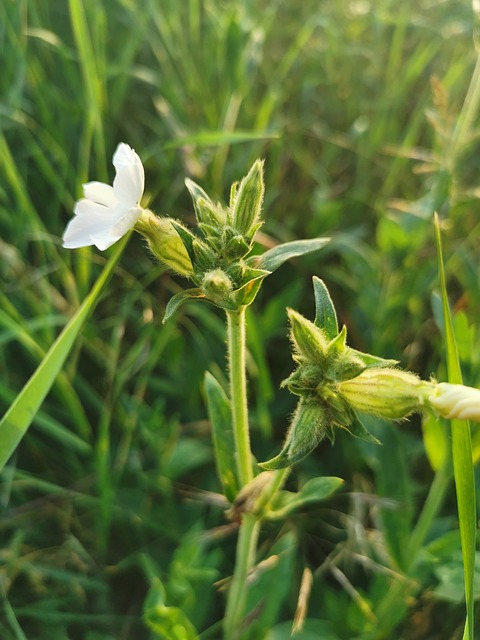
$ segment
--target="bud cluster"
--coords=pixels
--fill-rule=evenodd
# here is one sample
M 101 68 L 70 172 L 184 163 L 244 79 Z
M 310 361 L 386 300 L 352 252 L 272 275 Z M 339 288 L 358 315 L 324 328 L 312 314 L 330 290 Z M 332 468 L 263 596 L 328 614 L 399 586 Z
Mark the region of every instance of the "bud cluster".
M 263 223 L 260 217 L 264 194 L 263 161 L 257 160 L 241 182 L 232 186 L 229 207 L 212 201 L 202 188 L 190 179 L 185 181 L 193 201 L 199 233 L 195 233 L 177 220 L 157 217 L 145 210 L 135 227 L 146 239 L 153 254 L 161 261 L 178 273 L 191 279 L 196 288 L 182 292 L 182 302 L 190 297 L 206 299 L 225 309 L 235 310 L 252 302 L 263 278 L 271 272 L 255 267 L 255 259 L 247 257 L 253 246 L 254 234 Z M 178 307 L 174 300 L 173 306 Z
M 300 397 L 289 428 L 284 446 L 279 455 L 261 465 L 264 469 L 276 469 L 290 465 L 306 456 L 326 437 L 333 443 L 336 428 L 341 428 L 369 442 L 378 442 L 363 426 L 358 412 L 371 414 L 388 419 L 398 420 L 424 408 L 435 388 L 435 383 L 422 381 L 414 374 L 398 369 L 396 361 L 386 360 L 348 347 L 346 343 L 347 332 L 344 326 L 339 332 L 335 311 L 326 287 L 322 281 L 315 277 L 314 288 L 317 312 L 315 322 L 311 322 L 295 311 L 288 310 L 293 348 L 293 358 L 297 365 L 297 369 L 281 384 Z

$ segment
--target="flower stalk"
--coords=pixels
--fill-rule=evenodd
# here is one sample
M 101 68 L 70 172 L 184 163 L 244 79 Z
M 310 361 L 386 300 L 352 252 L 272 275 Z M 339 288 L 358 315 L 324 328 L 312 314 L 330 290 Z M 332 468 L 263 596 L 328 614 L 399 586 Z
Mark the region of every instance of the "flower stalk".
M 236 450 L 237 469 L 240 487 L 246 486 L 253 478 L 248 417 L 246 374 L 246 328 L 245 307 L 241 307 L 236 311 L 227 311 L 228 351 L 228 360 L 230 380 L 230 395 L 232 411 L 232 420 Z

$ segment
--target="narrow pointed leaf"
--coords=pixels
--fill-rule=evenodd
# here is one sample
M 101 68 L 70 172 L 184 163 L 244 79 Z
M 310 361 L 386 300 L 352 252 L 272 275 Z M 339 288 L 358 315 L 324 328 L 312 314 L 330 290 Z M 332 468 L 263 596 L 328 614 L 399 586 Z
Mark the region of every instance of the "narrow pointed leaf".
M 314 275 L 313 280 L 316 314 L 314 324 L 320 328 L 323 329 L 328 339 L 332 341 L 338 333 L 338 325 L 336 312 L 328 290 L 324 282 Z
M 272 272 L 279 268 L 283 264 L 290 259 L 296 257 L 301 256 L 319 250 L 325 246 L 331 240 L 328 238 L 318 238 L 316 239 L 298 240 L 279 245 L 267 251 L 258 258 L 257 257 L 256 267 Z
M 313 504 L 324 500 L 329 496 L 340 488 L 344 483 L 343 479 L 336 477 L 319 477 L 308 480 L 298 493 L 287 491 L 283 491 L 279 492 L 274 500 L 272 507 L 272 512 L 267 515 L 271 519 L 275 519 L 284 518 L 293 512 L 309 504 Z
M 114 253 L 98 278 L 90 293 L 71 319 L 53 344 L 36 370 L 17 397 L 0 422 L 0 471 L 1 471 L 27 431 L 32 421 L 52 386 L 85 322 L 94 309 L 120 258 L 129 238 L 129 233 L 118 243 Z
M 206 372 L 204 381 L 208 413 L 212 428 L 212 434 L 217 472 L 220 481 L 225 495 L 229 501 L 233 502 L 238 492 L 238 482 L 235 473 L 236 466 L 235 453 L 235 445 L 231 419 L 231 410 L 230 401 L 219 383 L 210 372 Z
M 472 447 L 470 427 L 467 420 L 451 420 L 452 451 L 457 503 L 464 569 L 467 619 L 464 634 L 465 640 L 474 640 L 474 578 L 476 537 L 476 504 L 474 470 L 472 460 Z M 434 221 L 442 302 L 447 360 L 448 382 L 455 384 L 462 384 L 462 378 L 451 313 L 447 295 L 445 273 L 442 252 L 442 247 L 438 216 L 435 215 Z
M 167 304 L 164 317 L 162 322 L 164 323 L 171 318 L 176 311 L 185 303 L 192 299 L 205 299 L 205 295 L 200 288 L 191 288 L 174 295 Z

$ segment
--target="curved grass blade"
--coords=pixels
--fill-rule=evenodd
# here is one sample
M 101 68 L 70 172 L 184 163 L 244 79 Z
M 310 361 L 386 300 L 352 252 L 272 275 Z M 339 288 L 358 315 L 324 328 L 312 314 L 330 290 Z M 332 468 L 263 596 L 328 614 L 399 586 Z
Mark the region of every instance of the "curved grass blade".
M 468 420 L 451 420 L 452 450 L 454 474 L 456 490 L 464 572 L 467 617 L 464 634 L 464 640 L 474 640 L 474 614 L 473 586 L 475 561 L 476 505 L 474 474 L 472 459 L 472 448 L 470 428 Z M 444 331 L 447 361 L 448 381 L 454 384 L 462 384 L 462 379 L 450 308 L 447 295 L 441 240 L 438 216 L 435 214 L 434 220 L 437 249 L 440 285 L 444 320 Z
M 90 293 L 60 334 L 47 353 L 35 372 L 23 388 L 0 422 L 0 472 L 24 436 L 42 403 L 53 384 L 85 322 L 95 307 L 103 290 L 110 278 L 128 240 L 130 233 L 118 243 L 114 253 L 97 280 Z

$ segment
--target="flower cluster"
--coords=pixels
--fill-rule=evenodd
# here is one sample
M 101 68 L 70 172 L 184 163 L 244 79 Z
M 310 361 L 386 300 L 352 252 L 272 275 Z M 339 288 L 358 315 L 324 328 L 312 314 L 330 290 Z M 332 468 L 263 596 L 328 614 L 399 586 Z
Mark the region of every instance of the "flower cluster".
M 291 465 L 306 456 L 326 437 L 334 441 L 336 428 L 343 428 L 355 436 L 370 442 L 379 442 L 366 430 L 361 421 L 361 414 L 369 414 L 392 420 L 400 420 L 415 412 L 431 410 L 443 417 L 480 420 L 480 390 L 463 386 L 422 380 L 413 373 L 399 369 L 396 361 L 387 360 L 349 348 L 346 343 L 346 327 L 339 331 L 334 307 L 324 283 L 319 278 L 313 278 L 317 315 L 314 323 L 308 320 L 295 311 L 288 309 L 293 347 L 293 358 L 297 365 L 296 370 L 281 384 L 300 397 L 292 419 L 282 451 L 274 458 L 260 465 L 266 469 L 277 469 Z
M 195 286 L 174 296 L 167 306 L 164 320 L 168 319 L 188 299 L 205 299 L 222 308 L 233 311 L 252 303 L 264 278 L 290 258 L 319 249 L 327 243 L 328 239 L 303 240 L 279 245 L 259 256 L 249 255 L 253 247 L 255 233 L 263 223 L 261 213 L 264 194 L 263 161 L 257 160 L 243 179 L 232 185 L 229 205 L 225 206 L 213 201 L 199 185 L 187 178 L 186 185 L 192 198 L 198 225 L 198 233 L 194 233 L 179 221 L 169 217 L 160 217 L 140 205 L 144 190 L 145 173 L 140 158 L 130 146 L 120 142 L 113 157 L 116 175 L 112 186 L 98 182 L 89 182 L 83 186 L 85 197 L 76 203 L 73 218 L 68 224 L 63 237 L 63 247 L 74 248 L 94 245 L 101 250 L 107 249 L 133 228 L 145 238 L 152 254 L 161 262 L 178 274 L 189 278 Z

